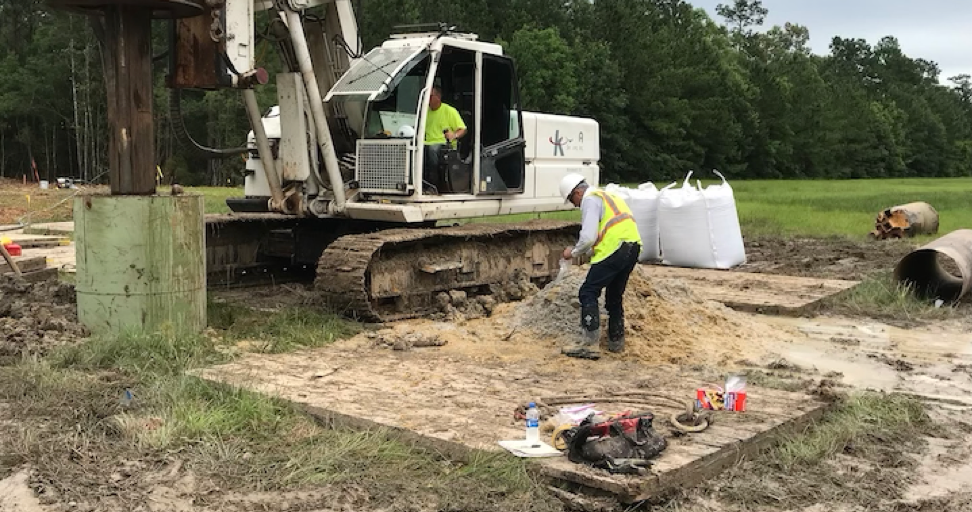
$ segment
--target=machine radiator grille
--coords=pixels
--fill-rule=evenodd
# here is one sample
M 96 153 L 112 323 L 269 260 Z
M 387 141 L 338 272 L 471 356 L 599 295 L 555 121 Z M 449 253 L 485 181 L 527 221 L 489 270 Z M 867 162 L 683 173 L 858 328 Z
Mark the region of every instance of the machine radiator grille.
M 406 140 L 359 140 L 357 147 L 356 172 L 356 180 L 360 189 L 366 192 L 403 193 L 407 191 L 410 185 L 409 166 L 410 156 Z

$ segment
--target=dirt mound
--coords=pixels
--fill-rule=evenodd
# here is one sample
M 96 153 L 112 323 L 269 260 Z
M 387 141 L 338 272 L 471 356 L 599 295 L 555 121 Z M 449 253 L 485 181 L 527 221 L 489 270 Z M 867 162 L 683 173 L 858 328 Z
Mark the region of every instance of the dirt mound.
M 23 354 L 44 354 L 55 347 L 76 342 L 89 335 L 77 319 L 74 286 L 56 281 L 49 281 L 34 283 L 28 283 L 18 279 L 0 278 L 0 333 L 4 333 L 0 340 L 0 356 L 17 356 Z
M 763 336 L 772 335 L 769 327 L 758 324 L 721 304 L 699 298 L 680 280 L 649 281 L 637 268 L 631 275 L 624 297 L 626 328 L 626 355 L 648 363 L 665 363 L 682 364 L 696 362 L 706 364 L 737 359 L 740 353 L 752 354 Z M 578 291 L 586 276 L 587 267 L 574 270 L 561 280 L 550 284 L 520 304 L 512 314 L 509 320 L 511 327 L 532 332 L 537 338 L 556 341 L 563 344 L 581 340 L 583 335 L 580 325 Z M 602 345 L 606 343 L 607 331 L 607 319 L 603 295 L 601 299 L 602 323 Z

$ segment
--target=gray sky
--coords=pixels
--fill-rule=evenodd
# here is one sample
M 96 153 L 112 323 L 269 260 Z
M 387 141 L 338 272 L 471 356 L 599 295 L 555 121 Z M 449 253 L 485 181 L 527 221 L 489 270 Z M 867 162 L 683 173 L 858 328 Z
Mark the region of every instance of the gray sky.
M 830 41 L 835 36 L 866 39 L 871 46 L 887 34 L 896 37 L 904 53 L 912 58 L 923 58 L 937 63 L 942 72 L 941 81 L 946 84 L 948 77 L 964 73 L 972 74 L 972 0 L 762 0 L 762 4 L 769 11 L 764 28 L 791 22 L 806 26 L 810 33 L 810 43 L 815 53 L 828 54 Z M 694 6 L 704 8 L 714 20 L 722 24 L 724 20 L 714 12 L 718 3 L 731 4 L 733 0 L 687 0 Z

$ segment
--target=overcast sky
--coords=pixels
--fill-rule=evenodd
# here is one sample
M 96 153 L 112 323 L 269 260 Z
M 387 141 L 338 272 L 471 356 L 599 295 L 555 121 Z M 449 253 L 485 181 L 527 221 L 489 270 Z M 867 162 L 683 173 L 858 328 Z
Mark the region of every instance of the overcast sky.
M 769 11 L 764 28 L 791 22 L 806 26 L 810 33 L 810 43 L 815 53 L 827 54 L 832 37 L 863 38 L 872 46 L 886 34 L 897 38 L 904 53 L 913 58 L 923 58 L 937 63 L 942 72 L 941 79 L 945 84 L 948 77 L 964 73 L 972 74 L 972 0 L 762 0 L 762 4 Z M 705 8 L 714 20 L 723 24 L 723 20 L 714 12 L 718 3 L 731 4 L 733 0 L 688 0 L 693 6 Z

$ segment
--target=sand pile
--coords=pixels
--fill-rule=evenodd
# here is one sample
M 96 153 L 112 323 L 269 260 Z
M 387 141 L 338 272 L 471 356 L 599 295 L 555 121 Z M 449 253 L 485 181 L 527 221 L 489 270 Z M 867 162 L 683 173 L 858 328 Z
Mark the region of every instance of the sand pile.
M 0 278 L 0 356 L 16 356 L 22 354 L 44 354 L 54 347 L 77 342 L 89 334 L 78 322 L 76 308 L 74 286 L 56 281 L 47 281 L 35 283 L 28 283 L 20 279 Z
M 631 275 L 624 297 L 626 328 L 626 355 L 648 363 L 705 364 L 733 361 L 752 354 L 761 344 L 759 340 L 776 333 L 771 327 L 759 324 L 721 304 L 699 298 L 680 280 L 649 281 L 637 268 Z M 577 293 L 586 276 L 587 266 L 572 270 L 563 280 L 550 284 L 523 302 L 511 313 L 510 326 L 519 330 L 528 331 L 538 338 L 565 344 L 582 339 Z M 602 293 L 601 310 L 602 349 L 606 346 L 607 332 L 607 319 Z

